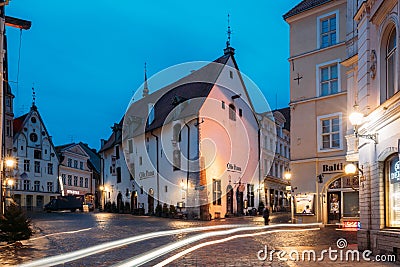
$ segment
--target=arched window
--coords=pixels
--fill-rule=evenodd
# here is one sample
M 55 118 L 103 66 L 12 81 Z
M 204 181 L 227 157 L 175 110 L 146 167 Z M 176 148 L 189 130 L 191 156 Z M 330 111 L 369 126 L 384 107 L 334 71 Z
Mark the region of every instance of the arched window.
M 396 50 L 397 46 L 396 37 L 396 30 L 397 29 L 393 28 L 389 35 L 388 42 L 386 48 L 386 66 L 387 78 L 386 87 L 387 99 L 388 99 L 394 95 L 395 91 L 398 91 L 395 89 L 396 83 Z
M 380 99 L 380 103 L 382 103 L 393 96 L 398 90 L 398 86 L 397 79 L 398 77 L 397 72 L 397 32 L 395 27 L 396 26 L 392 25 L 388 27 L 383 36 L 383 39 L 381 47 L 381 82 L 380 84 L 381 88 L 380 90 L 381 94 Z
M 232 104 L 230 104 L 229 107 L 229 119 L 235 121 L 236 121 L 236 109 L 234 105 Z

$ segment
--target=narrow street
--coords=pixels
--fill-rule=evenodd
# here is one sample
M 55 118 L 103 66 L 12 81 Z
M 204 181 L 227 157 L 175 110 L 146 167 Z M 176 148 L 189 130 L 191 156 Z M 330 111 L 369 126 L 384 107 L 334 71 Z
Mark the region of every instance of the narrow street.
M 24 246 L 18 249 L 2 246 L 0 250 L 0 260 L 2 266 L 24 264 L 54 256 L 49 262 L 37 262 L 33 265 L 22 266 L 41 266 L 53 263 L 65 266 L 182 266 L 295 266 L 303 264 L 309 266 L 310 262 L 294 262 L 289 260 L 283 261 L 278 259 L 277 254 L 273 255 L 272 262 L 268 257 L 259 259 L 259 251 L 264 249 L 282 251 L 314 249 L 318 251 L 329 247 L 336 248 L 336 243 L 339 238 L 345 238 L 350 249 L 356 249 L 356 232 L 339 231 L 331 227 L 320 228 L 315 225 L 311 226 L 301 226 L 296 228 L 289 225 L 284 226 L 282 222 L 287 221 L 290 216 L 286 213 L 274 213 L 271 217 L 271 226 L 263 227 L 263 217 L 253 216 L 209 221 L 205 222 L 201 221 L 177 220 L 144 216 L 140 217 L 127 214 L 95 213 L 37 213 L 32 215 L 32 219 L 36 232 L 33 238 L 23 242 Z M 370 266 L 382 266 L 377 263 L 360 262 Z M 340 264 L 337 262 L 328 262 L 325 259 L 324 264 Z

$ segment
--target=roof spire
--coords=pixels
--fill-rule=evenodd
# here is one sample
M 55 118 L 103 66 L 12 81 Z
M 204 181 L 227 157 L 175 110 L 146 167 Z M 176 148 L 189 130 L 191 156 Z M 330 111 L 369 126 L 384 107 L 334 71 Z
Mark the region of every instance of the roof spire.
M 235 50 L 235 49 L 230 46 L 231 38 L 232 33 L 230 25 L 230 14 L 228 14 L 228 26 L 227 35 L 226 48 L 224 50 L 224 55 L 229 54 L 233 55 Z
M 37 108 L 36 105 L 36 95 L 34 85 L 34 84 L 33 82 L 32 89 L 32 109 L 36 109 Z
M 230 14 L 228 14 L 228 24 L 227 37 L 226 46 L 227 48 L 230 47 L 230 43 L 231 37 L 232 32 L 230 26 Z
M 147 80 L 147 65 L 145 61 L 144 68 L 144 85 L 143 92 L 142 96 L 144 97 L 148 96 L 149 92 Z

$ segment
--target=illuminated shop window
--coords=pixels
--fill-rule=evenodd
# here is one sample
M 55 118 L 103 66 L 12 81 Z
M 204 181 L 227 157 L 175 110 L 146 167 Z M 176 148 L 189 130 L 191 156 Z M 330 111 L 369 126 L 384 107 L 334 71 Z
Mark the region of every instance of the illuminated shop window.
M 386 178 L 386 188 L 387 192 L 386 197 L 386 210 L 387 226 L 392 227 L 400 227 L 400 165 L 399 158 L 398 154 L 395 154 L 389 158 L 386 162 L 386 170 L 387 170 L 385 174 Z

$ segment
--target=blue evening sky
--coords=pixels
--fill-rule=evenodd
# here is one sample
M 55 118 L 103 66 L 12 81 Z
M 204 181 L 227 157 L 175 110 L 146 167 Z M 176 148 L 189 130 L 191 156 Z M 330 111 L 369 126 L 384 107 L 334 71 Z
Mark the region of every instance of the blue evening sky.
M 141 1 L 121 0 L 117 1 L 93 0 L 78 1 L 50 0 L 12 0 L 6 9 L 6 15 L 12 16 L 32 21 L 31 29 L 22 33 L 22 42 L 20 62 L 19 85 L 15 83 L 17 76 L 19 36 L 19 30 L 7 27 L 9 62 L 9 79 L 15 96 L 14 109 L 16 117 L 28 112 L 32 102 L 32 86 L 33 82 L 37 96 L 36 105 L 56 146 L 73 141 L 77 142 L 82 141 L 97 149 L 100 145 L 100 138 L 107 139 L 111 133 L 110 127 L 121 119 L 134 92 L 143 83 L 143 65 L 147 61 L 148 77 L 173 65 L 191 61 L 212 61 L 221 56 L 225 47 L 227 26 L 227 14 L 230 13 L 232 33 L 231 45 L 237 50 L 235 56 L 241 71 L 251 78 L 264 93 L 272 109 L 286 107 L 289 101 L 289 27 L 281 16 L 301 1 L 291 0 L 269 1 L 265 0 L 243 1 L 220 1 L 214 0 L 192 1 Z

